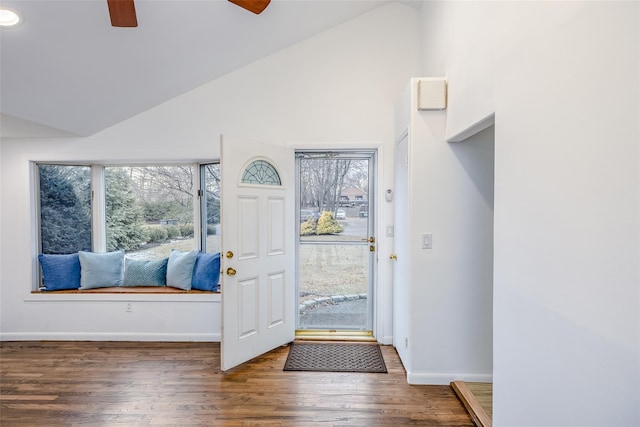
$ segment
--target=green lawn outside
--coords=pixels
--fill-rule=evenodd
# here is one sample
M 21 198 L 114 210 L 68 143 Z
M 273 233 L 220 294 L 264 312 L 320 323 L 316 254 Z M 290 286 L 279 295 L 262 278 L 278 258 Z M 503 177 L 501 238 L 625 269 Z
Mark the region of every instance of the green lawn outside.
M 366 293 L 368 289 L 368 258 L 370 254 L 368 246 L 362 245 L 322 244 L 324 245 L 302 244 L 299 251 L 299 273 L 301 301 L 326 296 L 357 294 Z M 127 253 L 126 258 L 142 260 L 159 259 L 168 257 L 172 249 L 183 251 L 189 251 L 194 249 L 194 238 L 180 239 L 167 243 Z M 208 252 L 220 252 L 220 236 L 212 235 L 207 238 Z M 329 236 L 318 236 L 320 240 L 329 240 Z

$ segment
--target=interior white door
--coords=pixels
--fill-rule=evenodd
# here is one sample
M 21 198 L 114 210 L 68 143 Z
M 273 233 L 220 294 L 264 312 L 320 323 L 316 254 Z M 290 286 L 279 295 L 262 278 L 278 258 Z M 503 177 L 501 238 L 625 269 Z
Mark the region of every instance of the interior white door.
M 222 281 L 221 297 L 222 303 L 221 369 L 225 371 L 266 352 L 292 341 L 295 337 L 295 263 L 294 156 L 293 149 L 224 136 L 221 139 L 221 169 Z
M 409 224 L 410 220 L 409 199 L 409 167 L 408 163 L 409 153 L 408 134 L 406 134 L 396 142 L 394 153 L 394 221 L 395 225 L 394 244 L 393 293 L 393 343 L 405 367 L 410 368 L 409 351 L 409 345 L 410 305 L 411 297 L 409 288 L 410 278 L 409 272 L 411 267 L 409 260 Z

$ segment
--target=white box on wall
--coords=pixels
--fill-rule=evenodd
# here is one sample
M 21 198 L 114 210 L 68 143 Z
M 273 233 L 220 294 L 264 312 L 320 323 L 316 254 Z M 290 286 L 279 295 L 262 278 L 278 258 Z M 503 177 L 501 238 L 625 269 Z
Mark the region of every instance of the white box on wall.
M 418 110 L 441 110 L 446 109 L 447 103 L 447 82 L 445 78 L 421 78 L 418 82 Z

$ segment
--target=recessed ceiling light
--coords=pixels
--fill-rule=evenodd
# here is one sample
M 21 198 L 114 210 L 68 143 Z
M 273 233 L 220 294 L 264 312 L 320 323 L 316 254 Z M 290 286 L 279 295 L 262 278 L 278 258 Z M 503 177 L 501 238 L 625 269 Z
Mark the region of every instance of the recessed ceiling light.
M 20 21 L 20 17 L 17 12 L 10 9 L 0 7 L 0 27 L 11 27 L 17 25 Z

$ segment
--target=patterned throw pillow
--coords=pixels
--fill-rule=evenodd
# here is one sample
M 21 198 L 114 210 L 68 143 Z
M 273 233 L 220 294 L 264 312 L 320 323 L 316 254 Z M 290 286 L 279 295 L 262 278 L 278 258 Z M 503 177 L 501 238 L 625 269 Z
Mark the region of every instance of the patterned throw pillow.
M 124 279 L 122 285 L 123 287 L 146 286 L 166 286 L 166 277 L 168 258 L 166 258 L 159 260 L 136 260 L 125 258 L 125 264 Z

